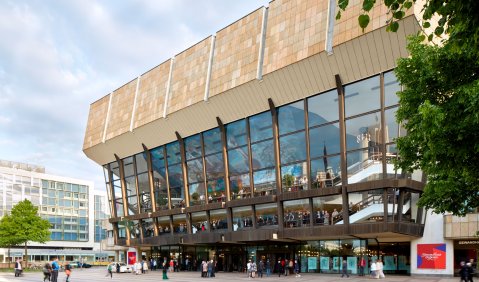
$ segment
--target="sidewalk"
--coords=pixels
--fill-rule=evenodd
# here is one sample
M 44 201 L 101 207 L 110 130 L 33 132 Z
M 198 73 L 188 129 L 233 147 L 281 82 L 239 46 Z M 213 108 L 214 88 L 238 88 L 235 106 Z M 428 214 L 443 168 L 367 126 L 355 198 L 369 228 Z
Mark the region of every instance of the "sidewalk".
M 356 282 L 388 281 L 389 282 L 458 282 L 460 278 L 428 277 L 394 276 L 389 276 L 384 279 L 371 279 L 367 277 L 350 276 L 349 278 L 341 278 L 339 274 L 313 274 L 307 273 L 298 278 L 293 275 L 279 277 L 275 275 L 269 277 L 263 276 L 263 278 L 247 278 L 245 273 L 225 273 L 221 272 L 217 273 L 215 278 L 200 278 L 200 272 L 178 272 L 174 273 L 168 273 L 169 281 L 188 282 L 196 282 L 202 280 L 206 281 L 210 280 L 215 281 L 226 281 L 230 282 L 239 281 L 295 281 L 307 282 L 311 281 L 318 282 L 331 282 L 335 281 Z M 92 268 L 80 270 L 76 269 L 72 272 L 70 282 L 92 282 L 97 281 L 132 282 L 136 281 L 147 282 L 157 282 L 163 279 L 161 271 L 150 271 L 146 274 L 142 275 L 136 275 L 128 273 L 124 273 L 120 274 L 114 273 L 112 278 L 104 276 L 107 274 L 106 268 Z M 43 281 L 43 274 L 40 272 L 30 272 L 26 273 L 21 277 L 14 277 L 13 273 L 6 273 L 0 272 L 0 282 L 22 282 L 33 281 L 38 282 Z M 64 272 L 60 272 L 57 282 L 64 282 L 66 277 Z

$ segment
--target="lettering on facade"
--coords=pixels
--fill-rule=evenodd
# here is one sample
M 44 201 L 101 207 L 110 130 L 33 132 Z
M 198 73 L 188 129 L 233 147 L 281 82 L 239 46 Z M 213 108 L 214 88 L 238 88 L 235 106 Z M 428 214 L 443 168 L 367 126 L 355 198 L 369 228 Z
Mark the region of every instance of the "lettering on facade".
M 479 241 L 458 241 L 458 245 L 479 245 Z

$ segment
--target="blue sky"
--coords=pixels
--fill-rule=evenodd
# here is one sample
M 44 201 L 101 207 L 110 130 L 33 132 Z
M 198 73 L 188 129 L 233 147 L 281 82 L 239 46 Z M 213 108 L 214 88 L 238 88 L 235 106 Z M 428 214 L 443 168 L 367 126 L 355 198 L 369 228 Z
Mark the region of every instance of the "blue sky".
M 90 104 L 141 74 L 233 22 L 262 6 L 267 6 L 269 1 L 251 0 L 236 1 L 232 0 L 102 0 L 1 0 L 0 8 L 0 159 L 27 163 L 45 166 L 47 173 L 93 181 L 97 189 L 105 189 L 102 168 L 82 154 L 82 146 Z

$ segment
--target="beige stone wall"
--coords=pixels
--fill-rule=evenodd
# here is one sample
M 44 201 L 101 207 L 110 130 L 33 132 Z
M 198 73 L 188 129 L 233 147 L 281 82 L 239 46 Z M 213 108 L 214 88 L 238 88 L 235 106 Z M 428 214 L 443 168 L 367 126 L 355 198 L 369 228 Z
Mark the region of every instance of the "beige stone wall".
M 106 118 L 108 110 L 110 95 L 107 95 L 95 102 L 90 105 L 90 109 L 87 124 L 83 147 L 84 149 L 92 147 L 102 142 Z
M 171 91 L 167 107 L 168 109 L 168 114 L 189 106 L 203 100 L 205 91 L 206 80 L 211 46 L 211 36 L 210 36 L 176 56 L 174 62 L 171 85 Z
M 444 215 L 444 237 L 449 239 L 460 238 L 476 238 L 476 232 L 479 231 L 479 213 L 470 213 L 463 217 L 454 216 L 450 215 Z
M 156 67 L 141 76 L 137 97 L 133 128 L 139 127 L 163 116 L 164 104 L 171 62 L 171 60 L 169 60 Z
M 270 3 L 268 17 L 265 50 L 263 74 L 267 74 L 298 61 L 323 51 L 325 45 L 327 25 L 328 1 L 307 0 L 303 1 L 291 0 L 276 0 Z
M 240 20 L 217 32 L 214 53 L 211 77 L 209 97 L 213 96 L 247 82 L 256 78 L 260 45 L 263 14 L 263 9 L 259 9 Z
M 137 83 L 137 79 L 135 79 L 121 87 L 113 92 L 112 96 L 111 107 L 107 126 L 106 137 L 105 135 L 106 140 L 110 139 L 128 131 L 129 131 L 130 127 L 131 120 Z

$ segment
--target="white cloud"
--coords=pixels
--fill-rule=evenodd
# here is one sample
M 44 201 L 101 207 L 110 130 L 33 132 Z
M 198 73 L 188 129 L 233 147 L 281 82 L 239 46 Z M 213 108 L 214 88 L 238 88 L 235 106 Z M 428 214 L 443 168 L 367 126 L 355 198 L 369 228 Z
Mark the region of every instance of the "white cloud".
M 103 172 L 100 166 L 87 159 L 81 150 L 90 104 L 132 79 L 258 8 L 268 1 L 240 1 L 208 0 L 203 1 L 165 0 L 160 1 L 142 0 L 109 1 L 59 0 L 0 0 L 0 33 L 2 37 L 0 46 L 0 158 L 45 166 L 48 172 L 61 175 L 95 181 L 95 186 L 104 187 Z

